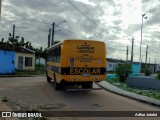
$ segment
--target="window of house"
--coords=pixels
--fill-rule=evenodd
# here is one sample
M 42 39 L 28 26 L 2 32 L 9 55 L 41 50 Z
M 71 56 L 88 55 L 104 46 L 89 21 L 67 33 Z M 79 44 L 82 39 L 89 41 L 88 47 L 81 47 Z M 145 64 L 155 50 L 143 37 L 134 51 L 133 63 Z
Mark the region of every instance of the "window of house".
M 110 69 L 112 66 L 112 64 L 109 64 Z
M 32 57 L 25 57 L 25 66 L 32 66 Z

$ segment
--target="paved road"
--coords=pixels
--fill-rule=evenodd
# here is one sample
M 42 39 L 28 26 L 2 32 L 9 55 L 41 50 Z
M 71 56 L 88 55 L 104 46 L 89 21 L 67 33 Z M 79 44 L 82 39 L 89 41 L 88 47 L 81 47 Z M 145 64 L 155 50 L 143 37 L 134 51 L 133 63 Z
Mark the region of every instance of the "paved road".
M 0 78 L 0 97 L 7 96 L 8 99 L 20 106 L 24 108 L 38 108 L 42 110 L 53 111 L 51 110 L 58 111 L 94 111 L 92 110 L 101 111 L 160 111 L 160 108 L 157 108 L 153 106 L 129 99 L 109 92 L 104 90 L 91 91 L 85 92 L 75 92 L 55 91 L 54 88 L 54 84 L 52 83 L 47 83 L 45 77 L 15 77 L 13 78 Z M 153 118 L 155 117 L 149 118 L 140 117 L 136 118 L 135 117 L 129 118 L 122 118 L 118 117 L 114 118 L 103 118 L 105 117 L 97 118 L 90 118 L 92 117 L 84 118 L 78 118 L 80 117 L 74 118 L 68 118 L 61 117 L 57 118 L 52 118 L 56 120 L 60 120 L 64 119 L 67 120 L 71 119 L 76 120 L 80 120 L 84 119 L 89 120 L 100 120 L 98 119 L 104 120 L 108 119 L 115 120 L 120 120 L 118 119 L 127 120 L 129 119 L 134 120 L 143 120 L 141 119 L 148 120 L 158 120 L 158 118 Z

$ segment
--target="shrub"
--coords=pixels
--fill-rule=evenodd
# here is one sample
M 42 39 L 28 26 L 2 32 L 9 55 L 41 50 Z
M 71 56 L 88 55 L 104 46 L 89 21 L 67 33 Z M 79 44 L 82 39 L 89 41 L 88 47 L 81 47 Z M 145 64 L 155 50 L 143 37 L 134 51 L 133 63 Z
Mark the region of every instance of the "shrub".
M 145 76 L 150 76 L 151 72 L 149 68 L 147 67 L 144 72 L 145 74 Z
M 117 67 L 116 72 L 116 73 L 119 78 L 120 83 L 121 82 L 125 82 L 127 78 L 129 75 L 130 74 L 132 73 L 131 69 L 131 65 L 126 63 L 127 64 L 122 65 Z
M 160 72 L 158 73 L 156 78 L 160 80 Z

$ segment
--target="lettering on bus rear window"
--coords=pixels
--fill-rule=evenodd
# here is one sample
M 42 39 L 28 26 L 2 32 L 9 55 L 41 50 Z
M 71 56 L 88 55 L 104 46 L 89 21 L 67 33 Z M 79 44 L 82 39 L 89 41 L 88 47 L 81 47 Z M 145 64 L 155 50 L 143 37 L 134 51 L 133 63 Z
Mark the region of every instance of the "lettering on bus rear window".
M 86 43 L 88 42 L 84 42 L 84 44 L 81 44 L 77 46 L 77 53 L 82 53 L 77 55 L 79 56 L 76 57 L 76 60 L 79 60 L 81 62 L 92 62 L 94 60 L 93 53 L 95 53 L 95 47 L 94 47 L 89 44 Z
M 93 47 L 87 44 L 83 44 L 85 45 L 81 45 L 77 46 L 77 53 L 94 53 L 95 47 Z

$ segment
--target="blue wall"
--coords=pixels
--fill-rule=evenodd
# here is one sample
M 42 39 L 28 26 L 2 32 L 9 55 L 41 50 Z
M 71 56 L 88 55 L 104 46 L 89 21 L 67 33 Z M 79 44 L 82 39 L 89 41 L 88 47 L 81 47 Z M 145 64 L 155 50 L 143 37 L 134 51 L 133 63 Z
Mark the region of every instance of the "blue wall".
M 10 51 L 6 51 L 0 50 L 0 74 L 10 74 L 15 73 L 15 54 L 16 56 L 15 52 Z M 13 62 L 14 60 L 14 64 Z
M 132 64 L 132 71 L 133 73 L 129 76 L 139 76 L 139 65 L 137 64 Z M 112 78 L 117 78 L 116 74 L 107 74 L 106 77 L 107 81 L 108 80 Z
M 132 64 L 132 72 L 133 72 L 131 76 L 138 76 L 139 74 L 139 65 L 137 64 Z M 141 66 L 140 65 L 140 67 L 141 67 Z

